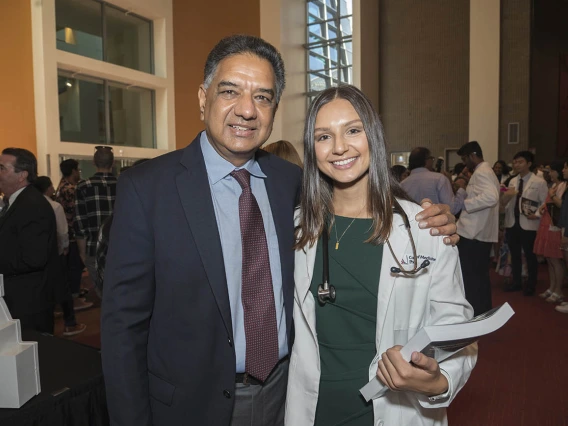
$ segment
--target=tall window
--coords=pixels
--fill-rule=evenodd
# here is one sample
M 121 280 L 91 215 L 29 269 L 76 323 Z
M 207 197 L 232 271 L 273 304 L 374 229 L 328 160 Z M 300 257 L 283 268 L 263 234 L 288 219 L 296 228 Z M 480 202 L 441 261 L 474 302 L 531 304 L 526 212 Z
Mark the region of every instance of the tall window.
M 153 73 L 153 69 L 152 22 L 148 20 L 102 1 L 94 0 L 56 0 L 56 27 L 57 49 L 149 73 Z
M 307 93 L 310 100 L 320 91 L 341 83 L 353 83 L 352 58 L 352 0 L 307 0 L 307 42 L 306 46 L 307 52 Z
M 78 71 L 59 64 L 58 77 L 60 141 L 71 142 L 116 145 L 145 148 L 155 148 L 155 90 L 131 83 L 131 69 L 154 75 L 153 50 L 153 26 L 151 21 L 100 0 L 55 0 L 56 22 L 56 44 L 58 50 L 119 66 L 111 69 L 112 76 L 102 78 L 87 67 Z
M 154 148 L 155 131 L 154 124 L 154 90 L 137 87 L 131 87 L 117 82 L 80 75 L 60 70 L 58 74 L 59 120 L 61 140 L 67 142 L 97 143 L 148 148 Z

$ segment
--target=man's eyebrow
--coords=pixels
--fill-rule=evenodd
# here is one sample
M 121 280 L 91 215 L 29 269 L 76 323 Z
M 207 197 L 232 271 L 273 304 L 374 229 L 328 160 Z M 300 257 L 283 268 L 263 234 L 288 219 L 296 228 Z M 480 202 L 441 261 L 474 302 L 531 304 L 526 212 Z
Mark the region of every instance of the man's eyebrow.
M 273 89 L 261 88 L 259 88 L 258 91 L 262 93 L 266 93 L 271 95 L 273 98 L 275 95 L 275 93 Z
M 220 81 L 217 87 L 219 88 L 223 86 L 236 87 L 238 87 L 239 86 L 235 83 L 230 81 Z

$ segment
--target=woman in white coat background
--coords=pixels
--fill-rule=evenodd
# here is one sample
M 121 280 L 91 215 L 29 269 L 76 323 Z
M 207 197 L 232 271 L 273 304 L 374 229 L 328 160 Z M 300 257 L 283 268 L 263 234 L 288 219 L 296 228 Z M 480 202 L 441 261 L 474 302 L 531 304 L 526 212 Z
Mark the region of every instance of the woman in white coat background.
M 471 345 L 440 364 L 422 354 L 414 353 L 410 364 L 402 359 L 399 350 L 422 326 L 463 322 L 471 318 L 473 311 L 465 298 L 457 248 L 445 246 L 441 238 L 434 238 L 413 219 L 421 208 L 410 200 L 388 171 L 382 125 L 377 114 L 364 94 L 352 85 L 323 90 L 315 99 L 309 109 L 304 132 L 304 176 L 302 196 L 298 217 L 295 272 L 296 285 L 294 310 L 295 338 L 291 356 L 286 411 L 286 426 L 319 425 L 361 426 L 442 425 L 447 424 L 445 409 L 467 381 L 477 359 L 477 345 Z M 330 282 L 336 288 L 336 300 L 324 304 L 318 301 L 317 294 L 323 271 L 322 232 L 328 232 L 329 268 Z M 392 390 L 366 404 L 358 390 L 376 376 Z M 431 263 L 414 274 L 392 272 L 390 268 L 402 266 L 406 271 L 419 267 L 426 258 Z M 416 251 L 416 262 L 409 232 L 413 235 Z M 402 214 L 409 218 L 409 230 L 405 225 Z M 393 212 L 395 205 L 402 215 Z

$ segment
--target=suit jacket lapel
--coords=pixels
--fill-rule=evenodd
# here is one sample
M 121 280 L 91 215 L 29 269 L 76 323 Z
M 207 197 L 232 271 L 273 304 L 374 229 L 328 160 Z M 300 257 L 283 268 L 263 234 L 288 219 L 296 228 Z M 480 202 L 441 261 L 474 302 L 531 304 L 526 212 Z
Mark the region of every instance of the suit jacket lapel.
M 208 278 L 210 285 L 229 335 L 233 337 L 231 314 L 222 249 L 206 168 L 198 136 L 186 149 L 180 161 L 184 168 L 176 177 L 177 188 L 187 220 L 193 236 Z
M 13 213 L 14 215 L 15 207 L 16 209 L 18 204 L 18 200 L 22 200 L 22 197 L 26 197 L 25 193 L 29 190 L 29 186 L 28 186 L 18 195 L 16 199 L 5 214 L 0 218 L 0 229 L 2 229 L 3 225 L 8 222 L 7 221 L 8 219 Z

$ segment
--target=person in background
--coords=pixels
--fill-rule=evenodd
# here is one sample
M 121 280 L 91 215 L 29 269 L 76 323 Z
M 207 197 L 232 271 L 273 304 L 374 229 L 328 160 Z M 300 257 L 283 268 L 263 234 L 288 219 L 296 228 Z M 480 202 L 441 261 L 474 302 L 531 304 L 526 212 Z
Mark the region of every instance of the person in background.
M 68 252 L 66 256 L 66 272 L 68 283 L 68 287 L 74 299 L 74 310 L 81 310 L 90 308 L 94 303 L 86 302 L 83 296 L 89 293 L 87 289 L 81 289 L 81 282 L 84 265 L 81 259 L 75 236 L 74 224 L 76 215 L 75 201 L 76 187 L 81 178 L 78 161 L 74 159 L 68 159 L 60 162 L 60 169 L 62 176 L 56 191 L 55 199 L 63 208 L 66 218 L 68 226 L 69 246 Z
M 501 160 L 497 160 L 494 164 L 493 169 L 499 183 L 502 184 L 509 178 L 509 168 L 505 162 L 505 161 Z
M 50 204 L 40 192 L 30 184 L 37 178 L 37 160 L 33 153 L 23 148 L 5 148 L 0 156 L 0 189 L 4 194 L 7 204 L 0 214 L 0 274 L 4 274 L 5 298 L 6 304 L 13 318 L 20 319 L 21 329 L 31 329 L 52 334 L 54 330 L 54 317 L 53 312 L 55 285 L 62 280 L 58 252 L 55 214 Z
M 391 171 L 393 175 L 399 183 L 403 181 L 405 179 L 410 175 L 410 172 L 405 166 L 401 165 L 395 165 L 391 167 Z
M 560 212 L 562 204 L 562 198 L 566 188 L 566 182 L 563 176 L 563 170 L 564 164 L 559 162 L 552 162 L 548 167 L 552 185 L 549 189 L 545 202 L 539 208 L 541 218 L 535 241 L 533 251 L 536 256 L 545 256 L 549 271 L 550 287 L 538 296 L 551 303 L 560 303 L 564 301 L 563 289 L 562 291 L 564 277 L 565 265 L 563 261 L 563 252 L 561 248 L 562 238 L 562 231 L 560 225 Z
M 273 154 L 302 168 L 302 162 L 298 153 L 294 146 L 291 142 L 284 140 L 279 140 L 279 141 L 266 145 L 262 149 L 265 151 Z
M 104 222 L 112 213 L 115 200 L 117 179 L 112 172 L 114 157 L 111 147 L 103 146 L 97 146 L 94 156 L 94 163 L 96 167 L 95 175 L 86 180 L 79 182 L 76 189 L 76 197 L 75 204 L 76 208 L 75 231 L 80 256 L 88 271 L 90 278 L 94 285 L 96 274 L 95 256 L 99 230 Z
M 509 199 L 505 206 L 505 219 L 506 237 L 511 255 L 513 283 L 504 290 L 510 292 L 523 290 L 521 273 L 522 269 L 522 251 L 526 257 L 528 272 L 528 280 L 524 289 L 524 294 L 529 297 L 534 294 L 537 282 L 538 262 L 533 250 L 540 219 L 538 209 L 545 201 L 548 194 L 548 189 L 545 181 L 530 171 L 534 160 L 534 155 L 529 151 L 520 151 L 513 157 L 513 169 L 517 174 L 516 178 L 511 179 L 507 191 L 503 195 Z
M 411 152 L 409 159 L 409 164 L 410 176 L 401 182 L 401 186 L 415 203 L 425 198 L 429 199 L 434 203 L 440 203 L 449 205 L 452 214 L 456 215 L 463 209 L 463 202 L 466 196 L 466 191 L 461 188 L 454 194 L 450 180 L 445 175 L 431 171 L 428 167 L 431 156 L 430 149 L 423 147 L 416 147 Z
M 99 294 L 103 295 L 104 278 L 104 274 L 106 263 L 106 257 L 108 249 L 110 232 L 113 220 L 113 214 L 111 214 L 104 222 L 99 231 L 98 236 L 96 250 L 96 263 L 95 261 L 96 269 L 95 286 L 97 289 Z M 150 160 L 151 159 L 139 159 L 132 164 L 132 166 L 129 166 L 125 169 L 129 169 Z M 121 173 L 123 172 L 125 168 L 121 168 Z
M 490 254 L 492 243 L 498 242 L 499 183 L 490 165 L 484 160 L 481 148 L 477 141 L 471 141 L 462 146 L 458 152 L 467 168 L 473 172 L 466 189 L 467 194 L 458 224 L 458 232 L 460 236 L 459 253 L 463 275 L 466 297 L 473 307 L 475 316 L 492 309 L 491 283 L 489 274 L 490 260 Z
M 58 248 L 58 253 L 60 257 L 62 271 L 66 271 L 66 259 L 69 249 L 69 243 L 67 219 L 63 208 L 60 204 L 52 199 L 55 192 L 51 179 L 47 176 L 40 176 L 34 181 L 33 185 L 39 192 L 43 194 L 54 210 L 56 221 Z M 86 330 L 86 325 L 77 323 L 73 307 L 73 299 L 70 293 L 67 279 L 60 283 L 55 283 L 56 288 L 55 301 L 60 303 L 63 311 L 64 325 L 63 335 L 67 337 L 76 335 L 81 333 Z
M 452 178 L 453 182 L 458 176 L 462 175 L 462 171 L 464 170 L 465 166 L 466 165 L 462 163 L 458 163 L 453 167 Z
M 420 210 L 393 178 L 388 168 L 382 124 L 371 103 L 359 89 L 349 84 L 321 91 L 311 104 L 306 117 L 304 135 L 304 172 L 301 202 L 297 217 L 294 316 L 296 336 L 292 350 L 285 420 L 286 426 L 309 425 L 371 426 L 380 424 L 401 426 L 446 424 L 446 408 L 465 384 L 476 362 L 478 345 L 471 345 L 439 364 L 432 358 L 414 351 L 411 363 L 404 361 L 399 350 L 418 330 L 417 326 L 462 322 L 472 318 L 473 310 L 465 298 L 457 248 L 443 245 L 442 239 L 432 238 L 426 230 L 420 229 L 414 217 Z M 391 269 L 401 258 L 409 260 L 403 268 L 412 269 L 411 244 L 416 244 L 420 254 L 435 260 L 419 274 L 392 273 Z M 324 271 L 323 244 L 327 244 L 329 252 L 329 279 L 336 289 L 337 299 L 323 304 L 317 298 Z M 358 390 L 376 375 L 392 392 L 369 402 L 364 401 Z M 403 214 L 409 219 L 407 230 Z
M 568 266 L 568 195 L 568 191 L 564 191 L 562 198 L 562 200 L 559 224 L 558 224 L 562 231 L 561 250 L 562 248 L 564 261 Z M 559 305 L 555 307 L 556 312 L 557 311 L 568 315 L 568 301 L 562 301 Z M 562 171 L 564 180 L 568 182 L 568 162 L 564 162 L 564 167 Z

